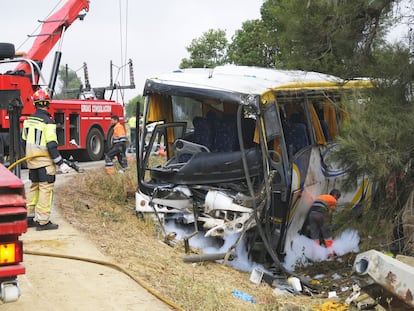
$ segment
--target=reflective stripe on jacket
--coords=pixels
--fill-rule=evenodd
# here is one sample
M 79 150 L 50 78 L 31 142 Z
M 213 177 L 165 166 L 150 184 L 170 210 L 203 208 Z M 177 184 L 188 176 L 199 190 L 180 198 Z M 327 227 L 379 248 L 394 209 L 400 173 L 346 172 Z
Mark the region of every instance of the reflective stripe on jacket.
M 57 148 L 58 145 L 56 131 L 56 125 L 48 112 L 42 109 L 37 109 L 35 114 L 31 115 L 24 121 L 22 134 L 22 138 L 25 143 L 28 168 L 33 169 L 47 166 L 55 164 L 61 164 L 63 160 Z M 39 155 L 41 154 L 45 154 L 48 156 L 32 157 L 35 155 Z
M 312 211 L 317 211 L 323 213 L 328 212 L 328 210 L 335 210 L 336 208 L 337 203 L 337 199 L 333 196 L 329 194 L 324 194 L 319 196 L 318 196 L 312 205 L 311 210 Z
M 125 128 L 120 123 L 116 123 L 114 127 L 113 138 L 113 144 L 119 143 L 122 142 L 127 142 L 127 138 Z

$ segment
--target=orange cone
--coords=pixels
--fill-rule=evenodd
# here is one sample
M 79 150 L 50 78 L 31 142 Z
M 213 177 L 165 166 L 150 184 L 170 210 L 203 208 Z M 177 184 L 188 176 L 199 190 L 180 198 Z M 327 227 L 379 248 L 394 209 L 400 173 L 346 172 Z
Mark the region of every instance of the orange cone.
M 105 169 L 107 174 L 114 174 L 115 172 L 115 170 L 113 166 L 111 167 L 106 167 Z

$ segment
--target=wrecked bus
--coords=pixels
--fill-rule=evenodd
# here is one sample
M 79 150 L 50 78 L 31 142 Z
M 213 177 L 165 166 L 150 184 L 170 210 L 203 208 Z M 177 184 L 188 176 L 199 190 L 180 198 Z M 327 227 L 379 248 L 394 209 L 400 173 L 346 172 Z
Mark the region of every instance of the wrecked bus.
M 143 115 L 143 125 L 137 153 L 138 189 L 136 196 L 136 214 L 154 213 L 161 221 L 172 220 L 186 224 L 194 224 L 194 231 L 202 231 L 206 236 L 222 238 L 227 234 L 239 233 L 246 243 L 248 254 L 253 261 L 263 263 L 269 260 L 280 261 L 289 252 L 292 242 L 299 234 L 310 206 L 318 195 L 337 187 L 342 193 L 338 208 L 356 208 L 369 201 L 375 187 L 368 177 L 361 177 L 353 190 L 345 189 L 341 184 L 348 170 L 337 166 L 331 153 L 339 147 L 335 142 L 340 123 L 347 117 L 342 104 L 345 100 L 359 100 L 356 92 L 371 86 L 370 82 L 364 79 L 347 81 L 336 77 L 315 72 L 289 71 L 228 65 L 209 69 L 193 69 L 179 70 L 147 79 L 144 89 L 146 100 Z M 156 124 L 151 132 L 145 129 L 151 124 Z M 158 144 L 162 147 L 162 153 L 157 151 Z

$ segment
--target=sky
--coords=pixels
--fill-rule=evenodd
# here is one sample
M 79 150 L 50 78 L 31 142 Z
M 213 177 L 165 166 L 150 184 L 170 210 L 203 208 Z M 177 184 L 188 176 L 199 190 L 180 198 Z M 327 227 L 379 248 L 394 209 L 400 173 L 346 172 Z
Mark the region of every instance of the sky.
M 117 70 L 126 64 L 129 58 L 133 63 L 136 88 L 125 92 L 125 101 L 142 94 L 145 80 L 156 75 L 178 69 L 181 59 L 190 57 L 186 49 L 190 45 L 192 40 L 200 37 L 210 29 L 221 29 L 226 31 L 229 41 L 236 31 L 241 28 L 244 21 L 260 18 L 260 10 L 263 0 L 152 0 L 148 1 L 136 0 L 90 0 L 90 9 L 83 21 L 77 20 L 67 29 L 62 42 L 62 56 L 61 65 L 66 65 L 77 73 L 84 83 L 82 65 L 85 61 L 88 66 L 89 77 L 92 87 L 110 86 L 110 60 L 115 65 L 113 75 L 120 78 L 120 84 L 129 84 L 128 71 Z M 40 31 L 39 20 L 44 20 L 52 13 L 54 8 L 59 8 L 67 1 L 63 0 L 21 0 L 17 1 L 3 1 L 1 7 L 0 27 L 2 31 L 0 42 L 14 43 L 18 51 L 28 51 L 34 40 L 28 38 L 28 34 L 36 34 Z M 44 61 L 45 80 L 49 80 L 56 46 Z M 391 41 L 407 35 L 407 25 L 396 27 L 389 37 Z M 410 0 L 403 0 L 402 8 L 409 6 Z M 120 96 L 117 100 L 123 100 Z
M 116 66 L 113 74 L 115 78 L 119 72 L 118 68 L 126 64 L 129 58 L 133 63 L 136 88 L 125 92 L 126 101 L 142 93 L 146 79 L 160 73 L 169 72 L 178 68 L 182 58 L 190 57 L 186 49 L 193 39 L 201 37 L 209 29 L 221 29 L 226 31 L 229 40 L 236 30 L 241 28 L 244 21 L 260 18 L 260 10 L 263 0 L 154 0 L 147 1 L 136 0 L 90 0 L 90 9 L 83 21 L 77 20 L 67 30 L 63 39 L 61 65 L 66 65 L 77 73 L 84 83 L 82 64 L 87 62 L 89 77 L 92 87 L 101 87 L 110 85 L 110 60 Z M 34 39 L 28 39 L 29 34 L 37 34 L 40 30 L 38 20 L 45 20 L 55 7 L 59 8 L 67 1 L 57 0 L 19 0 L 19 1 L 2 1 L 0 24 L 1 33 L 0 42 L 13 43 L 18 51 L 29 51 Z M 46 81 L 50 79 L 50 71 L 58 43 L 44 61 L 44 70 Z M 129 84 L 128 71 L 122 71 L 120 84 Z

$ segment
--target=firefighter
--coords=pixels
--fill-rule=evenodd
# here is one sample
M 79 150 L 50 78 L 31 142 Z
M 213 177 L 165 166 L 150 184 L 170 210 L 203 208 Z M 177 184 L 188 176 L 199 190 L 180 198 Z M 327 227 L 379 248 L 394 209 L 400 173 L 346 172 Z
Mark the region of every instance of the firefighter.
M 25 148 L 27 159 L 27 164 L 29 171 L 29 178 L 31 182 L 30 188 L 27 199 L 28 227 L 36 227 L 36 231 L 58 229 L 58 224 L 55 224 L 50 221 L 54 185 L 56 177 L 56 165 L 62 173 L 68 173 L 71 169 L 64 161 L 57 148 L 56 124 L 47 111 L 49 107 L 51 98 L 47 91 L 39 89 L 32 96 L 33 101 L 36 108 L 36 112 L 24 121 L 22 133 L 23 145 Z
M 329 194 L 325 194 L 319 195 L 313 203 L 307 215 L 303 228 L 302 233 L 306 235 L 310 238 L 319 241 L 320 245 L 327 247 L 330 247 L 327 244 L 327 240 L 331 238 L 332 234 L 332 224 L 331 226 L 333 212 L 336 210 L 337 202 L 341 195 L 340 191 L 337 189 L 332 189 Z
M 105 168 L 108 173 L 113 173 L 114 171 L 113 165 L 113 161 L 116 156 L 119 163 L 123 169 L 126 169 L 128 166 L 127 160 L 125 152 L 126 152 L 128 140 L 126 134 L 124 126 L 119 122 L 119 118 L 116 114 L 111 117 L 111 123 L 113 127 L 112 147 L 108 152 L 105 158 Z

